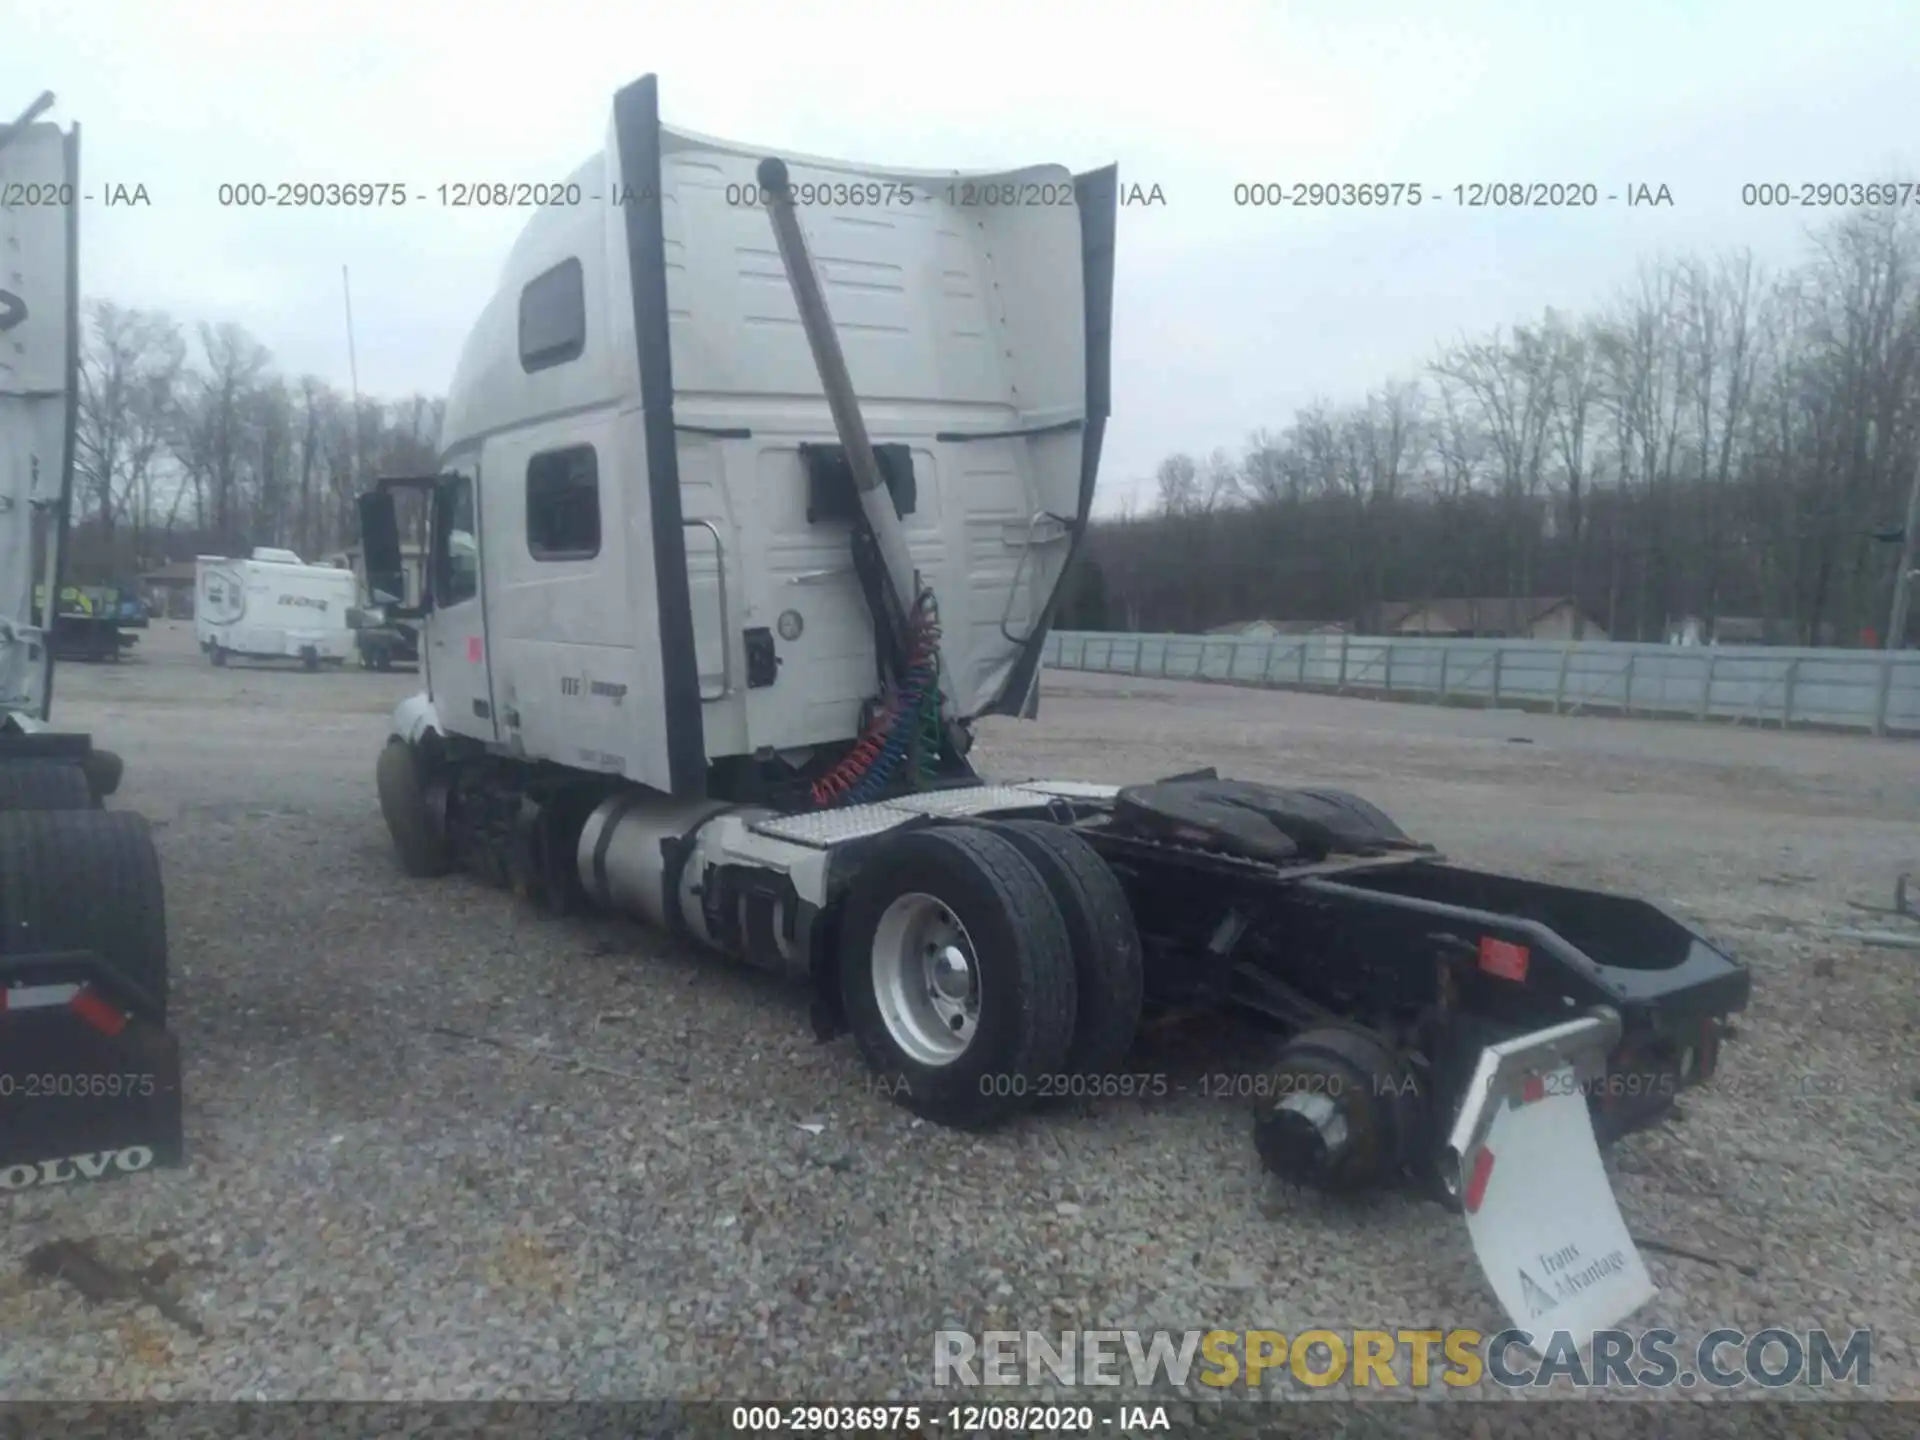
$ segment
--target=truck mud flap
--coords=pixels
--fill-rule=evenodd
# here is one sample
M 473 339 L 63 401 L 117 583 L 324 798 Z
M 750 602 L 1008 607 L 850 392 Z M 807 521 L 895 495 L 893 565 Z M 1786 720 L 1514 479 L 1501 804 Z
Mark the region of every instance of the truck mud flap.
M 184 1162 L 179 1043 L 164 1027 L 129 1012 L 112 998 L 111 978 L 93 955 L 9 957 L 0 976 L 0 1196 L 62 1185 L 111 1179 Z
M 1604 1011 L 1484 1048 L 1448 1138 L 1442 1173 L 1448 1189 L 1461 1205 L 1477 1260 L 1511 1324 L 1541 1354 L 1554 1334 L 1566 1333 L 1584 1350 L 1595 1330 L 1616 1327 L 1654 1295 L 1655 1289 L 1622 1216 L 1599 1154 L 1585 1092 L 1586 1083 L 1603 1073 L 1621 1030 L 1618 1015 Z

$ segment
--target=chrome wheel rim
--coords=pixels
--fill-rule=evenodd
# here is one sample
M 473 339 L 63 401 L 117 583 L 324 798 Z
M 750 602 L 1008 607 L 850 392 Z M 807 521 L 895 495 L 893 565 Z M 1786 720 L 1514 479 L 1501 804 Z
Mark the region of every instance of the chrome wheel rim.
M 915 1062 L 931 1067 L 948 1066 L 965 1054 L 977 1031 L 980 1014 L 981 988 L 977 954 L 963 924 L 943 901 L 918 891 L 896 897 L 883 914 L 875 932 L 871 953 L 872 981 L 881 1017 L 893 1042 Z

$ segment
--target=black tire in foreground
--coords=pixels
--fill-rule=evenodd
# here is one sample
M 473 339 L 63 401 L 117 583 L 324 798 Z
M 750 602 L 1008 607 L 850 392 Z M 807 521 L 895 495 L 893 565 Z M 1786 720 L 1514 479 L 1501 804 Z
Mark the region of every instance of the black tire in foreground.
M 97 802 L 86 771 L 80 761 L 33 758 L 18 758 L 0 763 L 0 812 L 86 810 L 95 808 Z
M 0 813 L 0 953 L 15 955 L 90 950 L 149 995 L 160 1011 L 149 1018 L 164 1024 L 168 985 L 168 962 L 164 894 L 159 863 L 146 818 L 129 811 L 65 810 Z
M 389 740 L 376 765 L 376 781 L 382 813 L 405 871 L 416 878 L 433 878 L 450 873 L 454 863 L 445 837 L 438 832 L 428 806 L 418 756 L 413 747 L 397 737 Z
M 1045 881 L 1011 841 L 982 827 L 932 827 L 885 839 L 853 883 L 840 929 L 840 978 L 845 1015 L 879 1088 L 913 1111 L 940 1124 L 981 1126 L 1029 1106 L 1042 1095 L 1043 1078 L 1061 1073 L 1072 1041 L 1076 1006 L 1076 975 L 1067 927 Z
M 1140 939 L 1124 889 L 1104 860 L 1086 841 L 1064 826 L 1034 819 L 996 822 L 990 827 L 1006 836 L 1042 876 L 1063 916 L 1075 962 L 1077 1006 L 1074 1036 L 1064 1065 L 1067 1074 L 1084 1079 L 1118 1075 L 1137 1036 L 1143 1004 L 1144 980 Z

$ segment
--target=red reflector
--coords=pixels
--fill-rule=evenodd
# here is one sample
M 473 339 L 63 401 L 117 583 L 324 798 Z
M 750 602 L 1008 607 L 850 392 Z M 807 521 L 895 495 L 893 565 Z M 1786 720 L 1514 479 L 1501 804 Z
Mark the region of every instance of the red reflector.
M 127 1022 L 124 1014 L 84 986 L 69 1000 L 69 1008 L 95 1029 L 108 1036 L 116 1036 L 124 1030 Z
M 1490 1150 L 1483 1146 L 1476 1152 L 1471 1173 L 1464 1197 L 1464 1207 L 1468 1214 L 1477 1213 L 1483 1202 L 1494 1164 L 1494 1156 Z
M 1478 966 L 1481 970 L 1496 977 L 1515 982 L 1525 982 L 1529 965 L 1529 951 L 1527 947 L 1491 937 L 1481 937 L 1479 944 Z
M 1521 1099 L 1523 1104 L 1530 1104 L 1545 1098 L 1546 1090 L 1543 1077 L 1536 1075 L 1528 1075 L 1524 1080 Z

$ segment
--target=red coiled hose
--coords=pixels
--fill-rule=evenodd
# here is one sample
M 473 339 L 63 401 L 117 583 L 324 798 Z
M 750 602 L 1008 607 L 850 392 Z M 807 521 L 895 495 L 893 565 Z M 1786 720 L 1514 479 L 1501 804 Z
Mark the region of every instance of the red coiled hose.
M 851 749 L 831 770 L 811 787 L 811 796 L 816 806 L 827 807 L 835 804 L 867 778 L 889 750 L 902 726 L 916 727 L 927 688 L 937 685 L 939 623 L 931 591 L 923 591 L 914 609 L 905 684 L 894 688 L 883 707 Z

